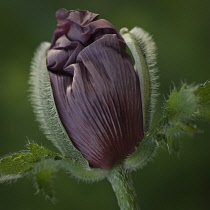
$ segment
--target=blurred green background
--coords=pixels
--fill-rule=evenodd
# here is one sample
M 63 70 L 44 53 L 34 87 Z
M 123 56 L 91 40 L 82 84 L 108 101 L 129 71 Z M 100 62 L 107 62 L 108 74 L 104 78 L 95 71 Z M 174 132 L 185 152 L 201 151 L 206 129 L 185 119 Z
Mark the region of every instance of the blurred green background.
M 125 26 L 129 28 L 139 26 L 152 33 L 158 47 L 158 64 L 160 71 L 161 94 L 160 103 L 163 99 L 163 95 L 169 94 L 169 88 L 173 86 L 173 82 L 178 85 L 183 81 L 201 83 L 210 78 L 210 1 L 200 0 L 161 0 L 157 1 L 153 0 L 142 1 L 138 0 L 129 1 L 125 0 L 92 0 L 88 1 L 46 0 L 27 1 L 23 0 L 0 0 L 0 27 L 0 85 L 1 89 L 0 94 L 0 156 L 23 149 L 27 139 L 33 140 L 43 145 L 54 149 L 50 142 L 42 135 L 34 118 L 28 98 L 28 77 L 31 58 L 36 47 L 43 41 L 50 41 L 56 25 L 55 11 L 62 7 L 69 9 L 86 9 L 101 14 L 101 17 L 109 20 L 119 29 Z M 167 150 L 160 149 L 155 159 L 143 169 L 133 174 L 135 184 L 142 210 L 210 210 L 210 124 L 203 122 L 198 125 L 206 132 L 204 134 L 182 139 L 183 143 L 179 159 L 174 155 L 169 155 Z M 41 195 L 36 195 L 32 180 L 26 178 L 19 180 L 13 184 L 0 184 L 0 210 L 67 210 L 71 209 L 75 210 L 96 209 L 104 210 L 108 209 L 113 210 L 118 209 L 114 194 L 107 180 L 98 183 L 90 184 L 77 181 L 61 171 L 55 179 L 55 188 L 58 201 L 54 206 Z

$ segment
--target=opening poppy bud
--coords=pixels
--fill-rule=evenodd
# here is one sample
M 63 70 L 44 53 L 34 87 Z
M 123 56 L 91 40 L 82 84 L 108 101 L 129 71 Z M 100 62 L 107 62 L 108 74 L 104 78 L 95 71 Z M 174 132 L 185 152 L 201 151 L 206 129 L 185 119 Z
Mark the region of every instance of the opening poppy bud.
M 123 39 L 110 22 L 103 19 L 98 19 L 98 15 L 88 11 L 78 10 L 71 10 L 59 9 L 56 14 L 58 22 L 57 28 L 54 33 L 50 49 L 47 56 L 47 66 L 49 73 L 54 99 L 60 119 L 69 137 L 75 146 L 88 161 L 91 167 L 108 170 L 125 159 L 129 154 L 133 153 L 144 135 L 143 127 L 142 106 L 139 79 L 133 67 L 132 61 L 126 51 L 126 45 Z

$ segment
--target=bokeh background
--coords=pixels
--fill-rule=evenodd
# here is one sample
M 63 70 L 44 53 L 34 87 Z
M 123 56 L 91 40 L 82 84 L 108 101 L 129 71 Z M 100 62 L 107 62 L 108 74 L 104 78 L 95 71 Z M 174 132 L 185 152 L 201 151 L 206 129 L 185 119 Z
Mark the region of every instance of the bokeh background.
M 158 65 L 160 70 L 161 96 L 159 100 L 161 105 L 164 95 L 166 96 L 173 84 L 179 85 L 181 81 L 201 83 L 210 78 L 210 0 L 149 0 L 145 1 L 137 0 L 79 0 L 75 1 L 65 0 L 15 0 L 1 0 L 0 5 L 0 122 L 0 156 L 23 149 L 27 139 L 33 140 L 40 144 L 54 149 L 50 142 L 42 135 L 35 120 L 28 98 L 28 77 L 31 58 L 36 47 L 43 41 L 50 41 L 56 25 L 55 11 L 62 7 L 69 9 L 86 9 L 101 14 L 101 17 L 109 20 L 119 29 L 125 26 L 129 28 L 136 26 L 142 27 L 153 35 L 158 47 Z M 133 173 L 134 181 L 141 205 L 143 210 L 210 210 L 210 124 L 202 121 L 199 125 L 205 132 L 201 135 L 196 135 L 192 138 L 188 137 L 182 139 L 182 148 L 179 157 L 169 155 L 167 149 L 160 149 L 155 159 L 142 170 Z M 19 180 L 13 184 L 0 184 L 0 209 L 5 210 L 84 210 L 88 209 L 97 210 L 118 209 L 116 200 L 109 184 L 106 180 L 98 183 L 90 184 L 77 181 L 61 171 L 55 179 L 55 187 L 58 203 L 52 204 L 41 195 L 37 195 L 32 180 L 26 178 Z

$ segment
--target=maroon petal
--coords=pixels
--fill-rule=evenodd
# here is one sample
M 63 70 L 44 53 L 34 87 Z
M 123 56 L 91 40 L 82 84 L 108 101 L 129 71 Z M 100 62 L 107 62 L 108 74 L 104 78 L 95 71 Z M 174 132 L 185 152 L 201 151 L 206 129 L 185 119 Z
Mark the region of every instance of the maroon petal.
M 77 31 L 79 32 L 80 31 L 81 33 L 81 27 L 86 25 L 91 22 L 95 20 L 99 15 L 85 10 L 69 10 L 69 11 L 63 8 L 61 9 L 59 9 L 56 13 L 56 17 L 58 21 L 58 28 L 55 30 L 53 38 L 51 47 L 53 46 L 58 38 L 64 34 L 68 34 L 66 33 L 71 30 L 72 34 L 77 35 Z M 79 28 L 79 29 L 76 28 L 80 27 Z M 70 37 L 69 37 L 70 39 L 72 38 Z M 75 37 L 78 38 L 77 36 Z M 74 40 L 76 39 L 71 39 Z
M 80 44 L 80 42 L 73 41 L 69 41 L 69 39 L 64 35 L 57 39 L 56 44 L 53 48 L 54 49 L 49 50 L 48 54 L 48 58 L 47 62 L 48 68 L 49 68 L 53 71 L 68 71 L 66 67 L 71 64 L 76 62 L 77 57 L 79 53 L 84 48 L 82 44 Z
M 99 20 L 97 20 L 86 25 L 85 26 L 76 24 L 71 24 L 71 26 L 69 30 L 67 35 L 70 41 L 71 40 L 76 40 L 80 42 L 84 45 L 86 46 L 90 44 L 92 42 L 98 37 L 100 38 L 101 36 L 99 35 L 112 34 L 118 34 L 111 23 L 105 20 L 101 19 Z M 120 34 L 119 37 L 120 38 L 121 38 Z
M 96 20 L 97 14 L 79 10 L 75 11 L 59 10 L 57 17 L 59 21 L 58 28 L 55 32 L 51 48 L 48 53 L 47 61 L 53 93 L 56 105 L 61 121 L 74 145 L 84 156 L 92 167 L 101 168 L 108 170 L 125 159 L 130 154 L 134 152 L 135 148 L 144 136 L 143 128 L 141 100 L 139 79 L 135 72 L 130 58 L 125 51 L 125 43 L 114 27 L 107 20 Z
M 56 103 L 61 120 L 66 130 L 74 144 L 78 148 L 93 167 L 97 167 L 105 169 L 110 169 L 117 163 L 123 160 L 128 155 L 134 152 L 135 148 L 143 137 L 141 105 L 139 80 L 134 71 L 130 60 L 127 55 L 120 51 L 120 45 L 116 35 L 107 35 L 84 49 L 78 56 L 78 64 L 71 65 L 74 71 L 73 77 L 50 73 L 53 91 Z

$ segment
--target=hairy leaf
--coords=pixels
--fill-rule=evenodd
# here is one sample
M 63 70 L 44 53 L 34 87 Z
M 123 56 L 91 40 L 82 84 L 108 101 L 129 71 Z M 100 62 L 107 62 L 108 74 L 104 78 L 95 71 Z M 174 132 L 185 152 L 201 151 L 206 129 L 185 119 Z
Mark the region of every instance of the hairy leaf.
M 208 80 L 206 83 L 199 85 L 188 85 L 184 84 L 179 90 L 175 89 L 171 92 L 168 98 L 165 103 L 163 116 L 156 131 L 156 135 L 160 140 L 164 140 L 168 145 L 170 150 L 179 151 L 179 142 L 177 139 L 180 135 L 187 134 L 191 135 L 199 131 L 195 123 L 199 119 L 210 119 L 210 83 Z
M 36 190 L 37 188 L 37 193 L 41 192 L 45 195 L 47 199 L 50 199 L 53 203 L 55 200 L 53 186 L 53 179 L 55 175 L 55 174 L 58 170 L 58 162 L 51 159 L 47 160 L 45 160 L 41 162 L 36 164 L 33 171 L 34 175 Z
M 45 148 L 34 143 L 29 142 L 28 146 L 29 150 L 20 152 L 21 153 L 16 153 L 0 159 L 0 174 L 1 174 L 0 178 L 1 182 L 7 181 L 13 179 L 19 178 L 23 176 L 26 172 L 30 171 L 34 166 L 34 164 L 43 160 L 51 158 L 56 158 L 59 156 L 56 154 L 51 152 Z
M 195 94 L 199 99 L 199 103 L 198 101 L 199 107 L 199 115 L 204 118 L 209 119 L 210 119 L 210 81 L 207 81 L 207 82 L 199 86 L 195 92 Z
M 195 93 L 196 87 L 189 87 L 185 85 L 178 91 L 177 90 L 173 90 L 169 96 L 169 98 L 166 102 L 166 108 L 167 116 L 169 121 L 186 121 L 195 116 L 198 110 L 198 97 L 196 97 Z

